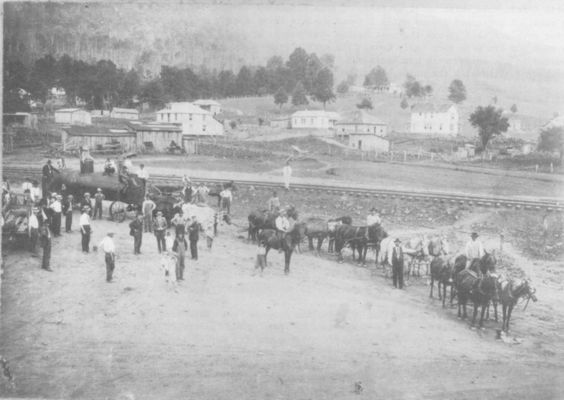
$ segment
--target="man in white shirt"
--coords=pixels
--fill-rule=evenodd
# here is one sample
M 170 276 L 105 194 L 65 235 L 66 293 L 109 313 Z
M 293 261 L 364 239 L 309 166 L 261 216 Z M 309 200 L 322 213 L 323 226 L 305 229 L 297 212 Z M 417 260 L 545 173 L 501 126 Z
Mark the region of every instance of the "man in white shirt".
M 149 178 L 149 174 L 147 170 L 146 168 L 145 170 L 144 164 L 140 164 L 139 170 L 138 170 L 137 174 L 142 183 L 144 188 L 146 188 L 146 185 Z
M 230 213 L 230 208 L 232 200 L 232 194 L 231 189 L 230 187 L 226 187 L 223 191 L 220 192 L 221 204 L 221 209 L 229 215 Z
M 81 232 L 82 238 L 82 250 L 85 254 L 89 252 L 89 247 L 91 230 L 89 212 L 90 208 L 87 206 L 83 206 L 82 213 L 79 220 L 79 224 Z
M 147 195 L 142 205 L 142 210 L 144 226 L 144 232 L 153 232 L 153 212 L 156 208 L 156 204 Z
M 51 228 L 53 235 L 56 237 L 60 236 L 61 227 L 62 207 L 62 195 L 54 195 L 54 199 L 50 205 L 50 208 L 53 210 Z
M 281 210 L 279 215 L 276 219 L 275 221 L 275 225 L 278 235 L 278 237 L 282 240 L 283 240 L 290 227 L 290 223 L 287 217 L 287 213 L 285 210 Z
M 28 219 L 28 225 L 30 241 L 30 250 L 35 258 L 36 257 L 37 249 L 36 250 L 39 233 L 39 222 L 36 214 L 39 210 L 34 207 Z
M 467 270 L 475 259 L 480 260 L 485 254 L 482 242 L 478 238 L 479 235 L 474 231 L 471 235 L 471 240 L 468 241 L 465 248 L 465 254 L 467 258 L 467 262 L 466 266 Z
M 113 239 L 113 232 L 108 232 L 106 237 L 100 242 L 99 247 L 105 254 L 106 272 L 106 280 L 108 283 L 112 281 L 112 277 L 115 266 L 115 245 Z
M 290 161 L 288 160 L 287 159 L 286 164 L 283 168 L 284 185 L 286 190 L 289 190 L 290 186 L 290 181 L 292 173 L 292 169 L 290 165 Z

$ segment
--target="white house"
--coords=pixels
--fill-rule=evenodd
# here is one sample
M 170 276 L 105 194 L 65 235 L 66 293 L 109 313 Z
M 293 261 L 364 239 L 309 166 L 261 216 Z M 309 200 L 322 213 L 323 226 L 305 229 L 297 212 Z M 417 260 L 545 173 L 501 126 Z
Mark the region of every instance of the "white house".
M 294 113 L 291 117 L 291 125 L 292 129 L 333 129 L 336 123 L 340 118 L 339 114 L 333 112 L 329 112 L 321 110 L 303 110 Z
M 57 123 L 75 125 L 92 125 L 91 114 L 87 111 L 81 109 L 75 108 L 68 108 L 66 109 L 60 109 L 55 111 L 55 122 Z
M 435 135 L 457 135 L 459 131 L 459 116 L 457 108 L 451 104 L 437 105 L 429 103 L 423 103 L 419 104 L 415 104 L 411 110 L 410 133 L 421 133 Z
M 348 142 L 349 146 L 355 149 L 366 151 L 379 153 L 386 152 L 390 151 L 390 143 L 388 139 L 378 136 L 373 133 L 359 132 L 355 132 L 348 135 Z
M 139 111 L 135 109 L 119 108 L 114 107 L 111 112 L 110 114 L 110 118 L 118 119 L 137 120 L 139 119 Z
M 170 123 L 181 124 L 183 135 L 194 136 L 207 136 L 224 135 L 223 125 L 213 118 L 213 116 L 210 112 L 199 107 L 189 102 L 169 103 L 166 108 L 156 112 L 157 122 L 164 123 Z
M 356 110 L 347 114 L 341 120 L 335 124 L 336 132 L 337 136 L 343 136 L 354 133 L 371 134 L 381 136 L 386 136 L 388 132 L 388 127 L 386 123 L 362 110 Z
M 210 112 L 214 116 L 218 114 L 222 111 L 220 103 L 217 102 L 213 100 L 205 99 L 200 99 L 192 103 L 199 107 Z

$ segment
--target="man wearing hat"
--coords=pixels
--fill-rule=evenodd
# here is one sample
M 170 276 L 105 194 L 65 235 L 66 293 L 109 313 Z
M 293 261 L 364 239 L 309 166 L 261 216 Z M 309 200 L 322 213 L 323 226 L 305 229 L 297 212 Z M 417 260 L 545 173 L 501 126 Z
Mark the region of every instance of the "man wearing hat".
M 401 246 L 401 240 L 397 237 L 394 242 L 394 246 L 392 251 L 388 253 L 388 263 L 392 266 L 392 270 L 393 284 L 395 288 L 403 289 L 404 285 L 403 276 L 403 270 L 404 264 L 403 249 Z
M 113 240 L 114 232 L 108 232 L 106 237 L 101 241 L 98 247 L 105 253 L 106 275 L 106 280 L 108 283 L 112 281 L 113 272 L 115 268 L 115 245 Z
M 54 172 L 58 172 L 52 165 L 51 160 L 47 160 L 46 165 L 43 166 L 42 171 L 42 193 L 43 197 L 46 197 L 48 188 L 54 176 Z
M 192 215 L 190 219 L 187 224 L 188 238 L 189 238 L 191 257 L 194 260 L 198 260 L 198 250 L 197 243 L 199 239 L 199 232 L 202 228 L 195 215 Z
M 97 191 L 94 197 L 95 202 L 93 214 L 93 219 L 96 219 L 98 216 L 98 219 L 102 219 L 102 203 L 104 199 L 105 201 L 105 196 L 103 193 L 101 188 L 97 188 Z
M 466 268 L 467 270 L 476 259 L 479 260 L 485 255 L 485 253 L 482 242 L 478 238 L 478 233 L 474 232 L 471 235 L 471 239 L 467 243 L 465 249 L 465 254 L 467 259 Z
M 167 227 L 167 223 L 166 219 L 163 215 L 162 211 L 157 211 L 157 217 L 155 218 L 153 227 L 155 236 L 157 241 L 159 255 L 162 251 L 167 251 L 167 248 L 165 239 L 165 235 Z
M 48 224 L 42 224 L 40 228 L 41 246 L 43 249 L 42 266 L 41 268 L 47 271 L 53 271 L 50 267 L 51 247 L 52 242 L 51 239 L 51 233 Z
M 66 199 L 63 201 L 62 206 L 62 211 L 65 216 L 65 230 L 66 234 L 71 232 L 73 215 L 73 195 L 68 195 Z
M 49 205 L 52 210 L 51 228 L 54 235 L 56 237 L 60 236 L 61 228 L 62 204 L 61 205 L 62 200 L 62 196 L 58 194 L 54 194 L 52 203 Z
M 88 213 L 89 217 L 92 217 L 92 201 L 89 192 L 85 192 L 84 195 L 85 196 L 81 199 L 80 204 L 81 209 L 84 209 L 84 207 L 88 207 Z
M 82 250 L 85 254 L 89 252 L 89 247 L 91 231 L 90 218 L 89 214 L 90 210 L 89 206 L 85 205 L 82 209 L 82 213 L 79 220 L 79 224 L 81 232 L 82 240 Z
M 134 239 L 134 254 L 136 255 L 141 254 L 140 250 L 142 242 L 143 228 L 143 214 L 138 212 L 136 219 L 130 223 L 129 228 L 130 226 L 130 234 Z

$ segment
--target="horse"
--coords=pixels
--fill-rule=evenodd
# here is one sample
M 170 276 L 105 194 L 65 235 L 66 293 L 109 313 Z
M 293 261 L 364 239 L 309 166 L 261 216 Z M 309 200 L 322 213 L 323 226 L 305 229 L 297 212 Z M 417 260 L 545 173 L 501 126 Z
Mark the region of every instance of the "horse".
M 357 227 L 345 224 L 337 226 L 335 234 L 335 251 L 337 252 L 339 262 L 342 263 L 343 259 L 341 251 L 348 243 L 353 251 L 353 262 L 354 260 L 354 249 L 358 250 L 359 257 L 358 260 L 358 264 L 364 266 L 366 265 L 365 260 L 368 246 L 373 245 L 377 252 L 376 257 L 378 257 L 380 242 L 389 235 L 383 229 L 379 224 L 368 226 Z
M 257 240 L 257 236 L 260 230 L 265 229 L 272 229 L 276 230 L 275 221 L 279 214 L 275 212 L 271 212 L 267 210 L 256 210 L 251 212 L 248 216 L 248 240 L 254 242 Z M 293 204 L 286 209 L 288 218 L 296 220 L 298 219 L 298 214 Z
M 502 331 L 509 332 L 509 323 L 513 309 L 520 298 L 527 298 L 527 305 L 529 300 L 537 301 L 537 297 L 535 295 L 536 290 L 531 287 L 528 280 L 521 280 L 519 283 L 512 279 L 507 280 L 497 280 L 499 294 L 498 299 L 502 306 L 503 321 L 502 322 Z M 497 302 L 494 303 L 495 313 L 497 322 Z
M 298 244 L 305 235 L 306 225 L 304 222 L 295 222 L 289 231 L 282 236 L 275 229 L 265 229 L 261 230 L 258 236 L 258 241 L 266 246 L 265 257 L 265 265 L 268 253 L 271 248 L 284 251 L 285 259 L 285 265 L 284 272 L 287 276 L 290 271 L 290 263 L 292 254 Z
M 454 266 L 448 261 L 441 257 L 436 256 L 430 263 L 431 285 L 429 298 L 433 298 L 433 294 L 434 282 L 437 281 L 438 285 L 439 300 L 442 300 L 442 307 L 445 308 L 446 296 L 446 290 L 447 286 L 451 286 L 450 299 L 450 304 L 453 304 L 454 293 L 453 276 Z M 443 290 L 441 295 L 441 284 Z
M 462 270 L 456 277 L 456 282 L 458 301 L 458 317 L 464 319 L 467 317 L 466 307 L 468 300 L 472 301 L 474 305 L 473 317 L 471 326 L 474 327 L 479 306 L 481 308 L 481 314 L 479 326 L 481 329 L 483 326 L 484 314 L 491 300 L 496 296 L 497 288 L 496 278 L 489 274 L 479 277 L 473 270 Z M 461 316 L 461 309 L 463 312 Z
M 417 267 L 417 276 L 421 276 L 420 272 L 421 264 L 426 265 L 426 274 L 429 275 L 429 268 L 430 260 L 428 248 L 429 248 L 430 242 L 426 235 L 422 235 L 424 236 L 411 239 L 406 242 L 404 248 L 404 254 L 408 255 L 411 259 L 408 264 L 408 268 L 406 277 L 409 278 L 410 275 L 415 276 L 415 267 Z
M 319 255 L 324 239 L 329 238 L 328 252 L 332 252 L 335 238 L 335 230 L 338 225 L 343 224 L 351 225 L 352 221 L 351 217 L 347 216 L 342 217 L 325 221 L 318 218 L 312 218 L 307 220 L 307 226 L 306 235 L 308 239 L 309 250 L 314 250 L 313 244 L 313 240 L 317 238 L 317 255 Z

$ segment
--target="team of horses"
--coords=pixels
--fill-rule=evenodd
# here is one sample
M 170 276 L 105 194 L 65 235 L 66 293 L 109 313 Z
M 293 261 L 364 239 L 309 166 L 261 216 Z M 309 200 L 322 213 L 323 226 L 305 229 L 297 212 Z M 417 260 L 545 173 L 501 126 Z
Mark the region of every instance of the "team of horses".
M 495 269 L 497 261 L 494 253 L 486 253 L 480 260 L 473 260 L 468 269 L 466 256 L 460 255 L 454 258 L 448 258 L 448 244 L 443 236 L 431 239 L 424 236 L 406 241 L 404 248 L 409 260 L 407 264 L 407 276 L 421 276 L 421 265 L 426 266 L 426 274 L 430 276 L 430 295 L 432 299 L 436 281 L 441 305 L 446 308 L 447 288 L 450 287 L 450 306 L 457 298 L 458 318 L 467 319 L 467 305 L 469 301 L 473 303 L 473 314 L 471 326 L 475 326 L 478 313 L 480 311 L 479 327 L 483 329 L 484 317 L 489 318 L 489 307 L 493 304 L 496 323 L 498 319 L 497 305 L 501 304 L 503 313 L 502 330 L 507 332 L 513 309 L 520 299 L 537 301 L 534 290 L 528 280 L 506 279 L 497 275 Z M 388 255 L 393 247 L 393 238 L 378 224 L 370 226 L 353 226 L 351 217 L 343 216 L 327 220 L 312 218 L 298 222 L 298 214 L 293 206 L 286 211 L 290 221 L 290 228 L 286 234 L 282 234 L 276 230 L 275 223 L 278 213 L 265 211 L 255 211 L 248 215 L 248 239 L 265 245 L 267 255 L 270 249 L 277 249 L 285 253 L 284 273 L 289 274 L 292 254 L 303 239 L 307 239 L 309 249 L 319 255 L 324 241 L 328 239 L 328 253 L 336 253 L 338 262 L 343 263 L 343 249 L 349 247 L 352 251 L 352 259 L 362 266 L 366 266 L 367 249 L 373 249 L 377 264 L 388 267 Z M 313 247 L 316 239 L 318 244 Z

